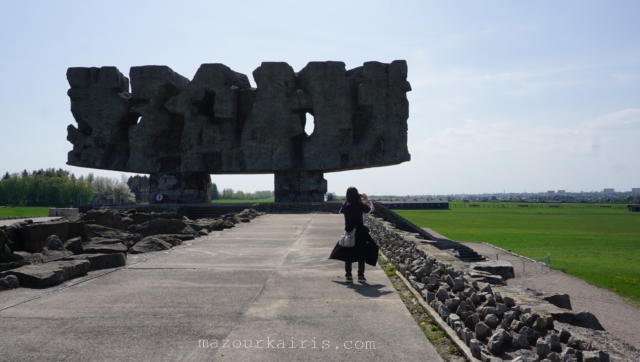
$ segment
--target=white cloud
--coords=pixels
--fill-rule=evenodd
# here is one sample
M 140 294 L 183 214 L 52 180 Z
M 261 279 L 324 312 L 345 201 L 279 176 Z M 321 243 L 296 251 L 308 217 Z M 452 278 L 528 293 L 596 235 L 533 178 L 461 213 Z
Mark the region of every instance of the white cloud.
M 428 53 L 443 50 L 441 49 L 455 48 L 476 40 L 494 35 L 499 32 L 494 29 L 482 29 L 484 30 L 473 31 L 464 33 L 452 34 L 413 40 L 399 43 L 400 46 L 419 46 L 422 52 Z
M 473 119 L 469 119 L 460 127 L 449 127 L 422 141 L 421 143 L 409 146 L 411 151 L 425 152 L 431 155 L 444 155 L 451 156 L 488 154 L 506 152 L 516 146 L 516 140 L 513 135 L 497 129 L 490 124 Z
M 522 122 L 510 121 L 487 121 L 476 119 L 466 119 L 462 125 L 455 127 L 448 127 L 423 140 L 424 141 L 409 146 L 412 152 L 423 152 L 428 155 L 432 155 L 457 157 L 463 155 L 470 158 L 483 157 L 508 153 L 519 154 L 524 158 L 530 157 L 534 159 L 540 155 L 547 153 L 556 154 L 560 157 L 579 156 L 598 156 L 606 150 L 618 149 L 620 145 L 620 140 L 631 136 L 627 131 L 631 129 L 640 128 L 640 109 L 627 109 L 601 116 L 591 121 L 582 122 L 573 126 L 557 125 L 532 125 Z M 617 166 L 616 171 L 623 170 Z
M 598 130 L 607 130 L 611 131 L 632 129 L 640 127 L 640 109 L 631 108 L 612 113 L 599 117 L 594 121 L 589 123 L 589 127 Z
M 582 86 L 591 86 L 596 84 L 595 81 L 587 79 L 578 79 L 558 80 L 550 78 L 542 78 L 538 79 L 534 79 L 530 81 L 524 81 L 518 84 L 516 90 L 505 93 L 507 94 L 522 97 L 535 96 L 540 95 L 549 90 L 554 89 L 568 88 Z
M 617 72 L 616 72 L 614 74 L 613 72 L 613 77 L 617 80 L 624 82 L 635 82 L 639 80 L 640 80 L 640 73 Z

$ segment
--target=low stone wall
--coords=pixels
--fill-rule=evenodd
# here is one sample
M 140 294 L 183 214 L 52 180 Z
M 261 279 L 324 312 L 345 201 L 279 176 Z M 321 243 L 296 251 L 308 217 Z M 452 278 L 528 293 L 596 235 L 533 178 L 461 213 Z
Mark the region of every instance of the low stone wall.
M 432 235 L 427 232 L 385 206 L 383 203 L 374 202 L 375 211 L 375 215 L 382 218 L 386 221 L 392 224 L 396 228 L 400 230 L 408 232 L 415 233 L 419 235 L 426 240 L 433 240 L 435 239 Z
M 146 213 L 157 212 L 169 212 L 181 215 L 186 215 L 187 205 L 165 204 L 122 204 L 120 205 L 78 205 L 79 212 L 83 214 L 88 212 L 89 210 L 104 209 L 110 209 L 122 212 L 129 210 L 135 210 L 138 212 Z
M 444 330 L 470 360 L 493 361 L 509 360 L 514 361 L 631 361 L 640 360 L 640 352 L 602 329 L 595 316 L 588 312 L 574 312 L 546 302 L 544 294 L 524 288 L 506 285 L 502 277 L 473 271 L 473 263 L 462 262 L 451 255 L 423 241 L 420 235 L 396 229 L 391 223 L 373 217 L 366 217 L 365 222 L 380 250 L 393 264 L 402 278 L 409 284 L 425 308 L 437 323 L 442 325 Z
M 79 206 L 80 212 L 85 213 L 92 209 L 111 209 L 121 212 L 132 209 L 138 212 L 171 212 L 190 217 L 194 210 L 201 211 L 209 208 L 214 214 L 218 209 L 225 213 L 224 209 L 227 208 L 232 212 L 238 212 L 244 209 L 252 208 L 258 211 L 267 213 L 280 214 L 288 213 L 295 214 L 320 213 L 338 213 L 341 206 L 341 202 L 307 202 L 277 203 L 273 202 L 271 203 L 241 203 L 219 204 L 183 204 L 179 205 L 163 204 L 141 204 L 119 205 L 103 205 L 97 206 L 85 205 Z
M 301 203 L 261 203 L 252 205 L 251 207 L 258 211 L 275 214 L 289 214 L 324 213 L 338 213 L 341 206 L 341 202 L 303 202 Z
M 26 215 L 24 216 L 15 216 L 1 217 L 0 220 L 6 220 L 23 219 L 29 219 L 41 217 L 42 216 Z

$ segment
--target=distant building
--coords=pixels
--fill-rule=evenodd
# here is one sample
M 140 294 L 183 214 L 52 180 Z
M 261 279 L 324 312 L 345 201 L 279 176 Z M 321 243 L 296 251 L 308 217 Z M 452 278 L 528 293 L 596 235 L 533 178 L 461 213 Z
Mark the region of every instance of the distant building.
M 605 188 L 603 192 L 606 195 L 613 195 L 615 192 L 613 188 Z
M 555 191 L 553 190 L 549 190 L 548 192 L 547 190 L 547 194 L 551 196 L 555 195 Z
M 562 196 L 566 195 L 566 190 L 558 190 L 557 193 L 559 195 L 564 195 Z
M 636 194 L 640 194 L 640 188 L 632 188 L 632 193 Z

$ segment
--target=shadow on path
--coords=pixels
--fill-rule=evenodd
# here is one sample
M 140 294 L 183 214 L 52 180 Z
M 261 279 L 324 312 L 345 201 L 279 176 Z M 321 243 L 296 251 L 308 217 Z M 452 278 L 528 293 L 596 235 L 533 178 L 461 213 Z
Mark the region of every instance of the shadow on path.
M 392 291 L 381 291 L 380 289 L 385 287 L 385 285 L 379 284 L 373 284 L 350 282 L 332 281 L 337 284 L 343 285 L 363 296 L 368 297 L 375 298 L 395 292 Z

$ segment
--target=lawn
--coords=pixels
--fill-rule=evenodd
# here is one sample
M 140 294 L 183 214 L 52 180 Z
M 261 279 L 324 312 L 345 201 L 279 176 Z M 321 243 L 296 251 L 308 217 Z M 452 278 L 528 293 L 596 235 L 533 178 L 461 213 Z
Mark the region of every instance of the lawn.
M 225 199 L 213 200 L 210 202 L 215 203 L 265 203 L 274 202 L 274 197 L 270 197 L 272 198 L 260 199 L 249 199 L 245 200 L 233 199 Z
M 21 217 L 25 216 L 29 217 L 36 216 L 48 216 L 49 207 L 40 207 L 4 206 L 0 206 L 0 218 L 17 217 Z
M 640 302 L 640 213 L 630 213 L 626 209 L 544 208 L 464 208 L 454 204 L 451 210 L 442 211 L 430 210 L 393 210 L 420 227 L 428 227 L 448 237 L 458 241 L 483 241 L 531 258 L 538 259 L 550 253 L 552 267 L 583 279 L 591 283 L 611 290 Z

